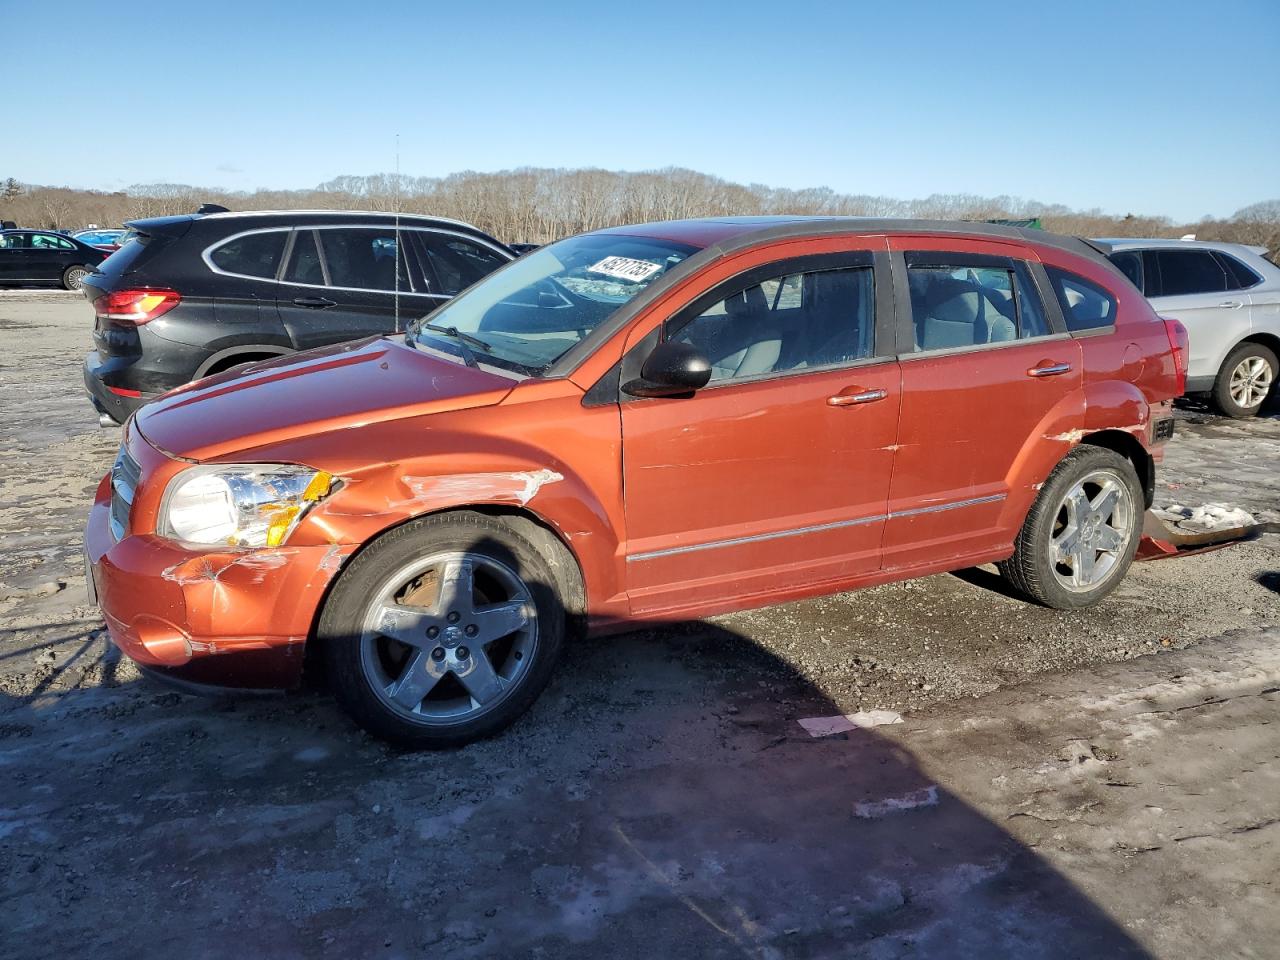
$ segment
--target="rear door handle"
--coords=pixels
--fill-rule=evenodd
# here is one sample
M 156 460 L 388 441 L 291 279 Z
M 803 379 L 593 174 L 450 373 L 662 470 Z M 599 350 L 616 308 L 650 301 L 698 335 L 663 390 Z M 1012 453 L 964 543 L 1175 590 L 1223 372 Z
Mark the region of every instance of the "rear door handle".
M 1218 306 L 1222 308 L 1228 308 L 1235 309 L 1244 306 L 1242 301 L 1228 300 L 1220 303 Z
M 336 302 L 322 297 L 300 297 L 293 300 L 294 304 L 302 307 L 318 309 L 322 309 L 336 305 Z
M 853 392 L 842 392 L 827 399 L 827 404 L 836 407 L 840 407 L 870 403 L 884 399 L 888 393 L 885 389 L 872 389 Z
M 1070 372 L 1072 368 L 1070 363 L 1050 363 L 1042 362 L 1041 365 L 1032 368 L 1027 371 L 1028 376 L 1035 377 L 1048 377 L 1060 375 Z

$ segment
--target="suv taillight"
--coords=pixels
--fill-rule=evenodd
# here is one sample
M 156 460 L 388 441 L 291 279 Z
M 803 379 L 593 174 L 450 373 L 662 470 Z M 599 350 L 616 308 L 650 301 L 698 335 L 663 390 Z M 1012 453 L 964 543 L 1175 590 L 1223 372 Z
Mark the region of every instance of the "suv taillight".
M 1170 318 L 1162 318 L 1173 352 L 1179 395 L 1185 391 L 1188 366 L 1188 358 L 1189 340 L 1186 328 L 1179 320 Z
M 140 325 L 155 319 L 171 310 L 181 302 L 181 294 L 169 289 L 126 289 L 103 294 L 92 302 L 97 317 Z

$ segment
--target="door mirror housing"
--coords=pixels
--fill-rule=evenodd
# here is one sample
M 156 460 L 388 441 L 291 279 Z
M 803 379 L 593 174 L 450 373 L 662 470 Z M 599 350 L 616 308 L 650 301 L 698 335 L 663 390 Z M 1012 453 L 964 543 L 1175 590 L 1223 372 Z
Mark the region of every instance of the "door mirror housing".
M 709 360 L 697 347 L 683 342 L 668 340 L 658 345 L 644 362 L 639 377 L 624 384 L 622 389 L 632 395 L 642 397 L 663 397 L 686 396 L 705 386 L 710 380 L 712 371 Z

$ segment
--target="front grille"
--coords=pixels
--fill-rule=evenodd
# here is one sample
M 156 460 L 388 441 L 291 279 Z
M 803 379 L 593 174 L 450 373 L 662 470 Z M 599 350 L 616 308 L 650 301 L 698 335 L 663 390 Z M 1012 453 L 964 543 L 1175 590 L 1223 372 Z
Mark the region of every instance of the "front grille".
M 111 471 L 111 485 L 110 526 L 113 537 L 118 541 L 123 538 L 128 528 L 130 513 L 141 471 L 139 464 L 122 447 Z

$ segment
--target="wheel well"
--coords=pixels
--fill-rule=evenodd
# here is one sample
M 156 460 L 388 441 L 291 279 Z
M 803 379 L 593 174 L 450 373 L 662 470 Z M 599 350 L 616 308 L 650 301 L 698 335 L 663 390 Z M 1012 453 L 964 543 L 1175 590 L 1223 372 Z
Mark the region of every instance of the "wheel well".
M 1140 442 L 1130 434 L 1119 430 L 1106 430 L 1084 436 L 1080 442 L 1109 449 L 1119 454 L 1132 462 L 1143 489 L 1145 508 L 1149 509 L 1153 505 L 1155 480 L 1154 460 Z
M 203 376 L 211 376 L 225 371 L 231 368 L 242 364 L 275 358 L 280 354 L 253 352 L 248 352 L 241 354 L 234 354 L 220 359 L 210 366 Z
M 586 602 L 585 583 L 578 560 L 573 552 L 556 531 L 533 513 L 519 508 L 496 505 L 480 505 L 460 508 L 501 519 L 536 547 L 542 554 L 557 577 L 559 592 L 565 601 L 566 620 L 570 638 L 578 639 L 586 635 Z
M 1280 337 L 1266 333 L 1257 333 L 1244 338 L 1232 348 L 1232 353 L 1242 345 L 1249 343 L 1256 343 L 1266 347 L 1280 358 Z

